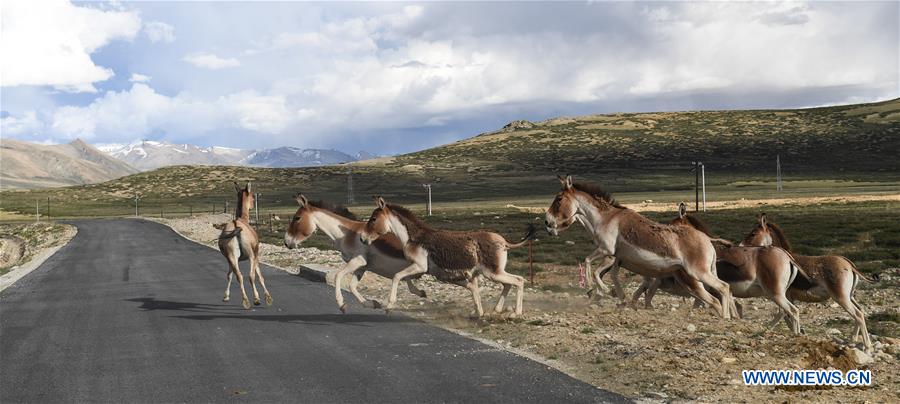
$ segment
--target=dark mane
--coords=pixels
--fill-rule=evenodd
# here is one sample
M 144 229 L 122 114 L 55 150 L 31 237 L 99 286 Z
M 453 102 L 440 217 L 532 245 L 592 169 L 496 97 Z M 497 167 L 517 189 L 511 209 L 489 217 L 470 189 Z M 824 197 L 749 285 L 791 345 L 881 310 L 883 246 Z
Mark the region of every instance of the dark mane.
M 596 185 L 587 183 L 573 183 L 572 185 L 575 189 L 586 193 L 615 207 L 619 208 L 623 208 L 612 196 L 611 194 L 604 190 L 600 187 Z
M 711 228 L 703 221 L 698 217 L 694 215 L 688 214 L 682 217 L 690 226 L 712 238 L 717 237 L 712 234 Z M 682 223 L 681 218 L 676 218 L 671 221 L 670 224 Z
M 317 201 L 309 201 L 308 203 L 312 206 L 329 211 L 343 217 L 351 220 L 358 221 L 357 216 L 352 213 L 349 209 L 342 205 L 335 205 L 325 201 L 321 200 Z
M 416 233 L 419 230 L 427 230 L 431 228 L 428 225 L 412 212 L 403 206 L 391 204 L 387 204 L 388 209 L 396 214 L 404 223 L 407 227 L 410 234 Z
M 783 230 L 775 223 L 767 222 L 766 225 L 776 241 L 780 247 L 789 252 L 791 252 L 792 248 Z

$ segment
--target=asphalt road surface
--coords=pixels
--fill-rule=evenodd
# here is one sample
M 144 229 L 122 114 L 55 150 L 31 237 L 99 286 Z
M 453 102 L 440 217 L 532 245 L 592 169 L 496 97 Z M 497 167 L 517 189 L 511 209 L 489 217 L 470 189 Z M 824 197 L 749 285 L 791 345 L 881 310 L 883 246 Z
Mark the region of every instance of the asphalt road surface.
M 80 230 L 74 239 L 36 270 L 0 294 L 0 400 L 4 402 L 211 402 L 236 401 L 289 402 L 585 402 L 624 401 L 623 397 L 590 386 L 546 366 L 403 316 L 354 306 L 346 316 L 337 312 L 331 287 L 263 266 L 263 272 L 275 301 L 273 306 L 242 310 L 236 285 L 230 303 L 222 303 L 227 265 L 220 253 L 189 241 L 164 226 L 147 221 L 118 219 L 73 222 Z

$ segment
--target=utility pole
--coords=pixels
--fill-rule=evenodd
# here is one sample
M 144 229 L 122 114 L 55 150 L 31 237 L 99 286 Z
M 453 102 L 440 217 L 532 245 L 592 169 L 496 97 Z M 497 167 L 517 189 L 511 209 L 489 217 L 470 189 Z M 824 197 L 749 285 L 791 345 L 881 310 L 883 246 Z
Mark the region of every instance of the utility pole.
M 695 173 L 695 212 L 699 212 L 700 188 L 700 166 L 702 163 L 698 161 L 693 161 L 692 163 L 694 167 L 692 169 Z
M 776 190 L 778 191 L 782 191 L 782 176 L 780 158 L 780 154 L 776 154 Z
M 36 222 L 39 222 L 39 199 L 36 199 Z
M 702 195 L 703 211 L 706 212 L 706 199 L 705 178 L 705 166 L 702 162 L 700 166 L 701 170 L 701 179 Z
M 137 193 L 134 195 L 135 213 L 135 217 L 138 217 L 139 215 L 139 201 L 140 199 Z
M 261 195 L 261 193 L 255 193 L 254 200 L 254 206 L 256 222 L 256 225 L 258 228 L 260 224 L 259 219 L 259 213 L 258 202 L 259 198 Z
M 51 200 L 49 196 L 48 195 L 47 200 L 46 216 L 49 221 L 50 218 L 50 200 Z
M 353 191 L 353 187 L 352 168 L 348 167 L 347 174 L 347 203 L 348 205 L 354 203 Z
M 426 187 L 427 191 L 427 215 L 430 216 L 432 215 L 432 193 L 431 184 L 422 184 L 425 189 Z

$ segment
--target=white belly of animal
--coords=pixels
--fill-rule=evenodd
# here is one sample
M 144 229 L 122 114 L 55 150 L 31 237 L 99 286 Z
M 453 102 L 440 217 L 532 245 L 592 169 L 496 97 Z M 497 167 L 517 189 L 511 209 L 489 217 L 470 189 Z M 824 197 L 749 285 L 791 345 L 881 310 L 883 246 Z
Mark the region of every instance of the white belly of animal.
M 733 297 L 744 298 L 760 297 L 765 294 L 757 282 L 751 281 L 740 281 L 738 282 L 729 283 Z
M 366 270 L 387 278 L 391 278 L 398 272 L 404 269 L 410 265 L 410 263 L 404 259 L 400 259 L 381 254 L 374 254 L 369 259 L 366 266 Z
M 625 245 L 617 251 L 616 257 L 621 260 L 621 265 L 633 272 L 643 275 L 655 277 L 673 272 L 672 268 L 682 264 L 681 259 L 670 257 L 666 257 L 642 248 L 625 243 Z

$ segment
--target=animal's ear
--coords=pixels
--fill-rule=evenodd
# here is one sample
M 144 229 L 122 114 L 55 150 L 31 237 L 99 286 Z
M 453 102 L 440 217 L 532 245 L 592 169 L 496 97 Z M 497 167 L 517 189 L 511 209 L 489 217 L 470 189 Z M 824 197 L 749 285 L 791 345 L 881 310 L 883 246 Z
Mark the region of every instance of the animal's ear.
M 680 201 L 678 210 L 679 214 L 679 218 L 683 218 L 686 214 L 687 212 L 687 208 L 685 203 Z
M 242 188 L 240 187 L 236 181 L 233 181 L 234 187 L 237 193 L 238 191 L 238 193 L 242 192 Z
M 562 185 L 564 185 L 566 189 L 571 189 L 573 186 L 573 178 L 571 175 L 567 175 L 565 179 L 565 183 Z
M 377 208 L 385 208 L 386 206 L 386 202 L 383 198 L 379 196 L 375 196 L 374 199 Z
M 308 202 L 307 198 L 300 193 L 298 193 L 295 198 L 298 204 L 301 208 L 306 206 Z
M 765 228 L 766 228 L 767 224 L 767 220 L 766 215 L 765 213 L 761 213 L 758 219 L 758 220 L 760 227 Z
M 561 175 L 557 175 L 557 178 L 562 186 L 565 187 L 566 183 L 566 177 L 565 177 Z
M 251 192 L 251 181 L 248 181 L 246 186 L 246 190 L 248 193 Z

